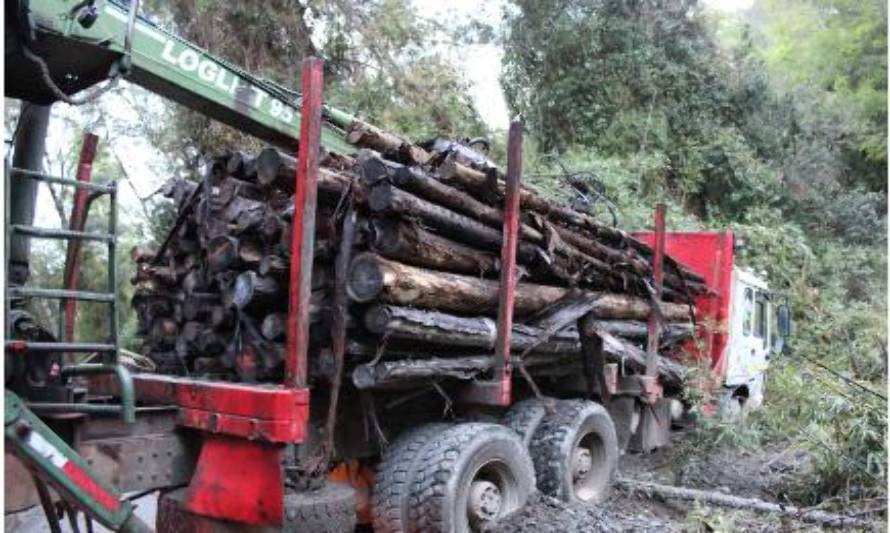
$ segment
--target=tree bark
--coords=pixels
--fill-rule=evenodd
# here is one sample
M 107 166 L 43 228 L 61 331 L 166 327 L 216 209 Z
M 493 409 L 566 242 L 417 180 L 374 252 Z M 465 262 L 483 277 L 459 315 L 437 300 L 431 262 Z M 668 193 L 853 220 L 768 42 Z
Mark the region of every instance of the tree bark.
M 256 159 L 257 180 L 261 185 L 282 190 L 292 194 L 295 189 L 297 159 L 274 148 L 265 148 Z M 321 167 L 317 177 L 317 187 L 320 192 L 337 193 L 347 189 L 353 178 L 348 174 Z
M 364 253 L 354 258 L 350 273 L 350 295 L 355 301 L 366 302 L 379 298 L 388 303 L 463 313 L 485 314 L 494 312 L 498 306 L 498 281 L 417 268 L 388 260 L 371 253 Z M 626 295 L 601 293 L 594 308 L 600 317 L 642 320 L 647 319 L 650 307 L 646 300 Z M 536 312 L 557 301 L 568 292 L 567 288 L 518 282 L 516 286 L 515 312 L 520 315 Z M 667 320 L 681 320 L 688 316 L 688 306 L 663 302 L 660 309 Z
M 361 390 L 385 388 L 401 385 L 415 385 L 423 381 L 433 381 L 445 378 L 449 378 L 466 380 L 471 379 L 491 368 L 493 360 L 491 356 L 482 355 L 478 356 L 451 358 L 429 358 L 413 360 L 386 361 L 373 364 L 365 364 L 359 365 L 353 370 L 352 377 L 353 384 Z
M 260 330 L 265 338 L 271 341 L 278 341 L 283 339 L 284 337 L 286 326 L 286 316 L 279 313 L 274 313 L 266 316 L 261 325 Z
M 258 309 L 267 306 L 274 308 L 279 308 L 286 303 L 286 298 L 282 298 L 279 285 L 275 280 L 269 277 L 263 277 L 252 271 L 245 271 L 236 278 L 231 302 L 239 309 Z
M 429 162 L 430 154 L 421 148 L 395 135 L 363 122 L 356 120 L 348 127 L 347 141 L 363 148 L 368 148 L 382 153 L 389 157 L 411 165 L 423 165 Z
M 372 250 L 388 258 L 427 268 L 482 276 L 499 272 L 499 259 L 493 254 L 478 250 L 432 233 L 424 229 L 417 224 L 404 220 L 400 221 L 390 218 L 376 218 L 370 222 Z
M 758 512 L 780 514 L 800 521 L 819 525 L 823 527 L 844 528 L 867 527 L 872 524 L 865 520 L 824 511 L 774 503 L 754 498 L 748 498 L 715 492 L 626 479 L 617 479 L 616 484 L 621 488 L 661 499 L 678 499 L 737 509 L 749 510 Z
M 490 251 L 499 250 L 502 242 L 502 233 L 473 219 L 450 210 L 440 205 L 429 202 L 388 184 L 379 184 L 371 190 L 368 202 L 372 211 L 382 213 L 395 213 L 416 217 L 448 236 L 466 243 L 477 244 Z M 528 263 L 545 254 L 543 251 L 526 242 L 519 242 L 517 254 L 522 262 Z

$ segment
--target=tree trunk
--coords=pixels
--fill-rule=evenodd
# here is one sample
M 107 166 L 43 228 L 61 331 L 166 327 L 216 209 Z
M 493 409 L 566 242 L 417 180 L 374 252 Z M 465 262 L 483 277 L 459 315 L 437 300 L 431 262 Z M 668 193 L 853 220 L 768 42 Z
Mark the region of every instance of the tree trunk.
M 413 165 L 424 165 L 430 160 L 430 154 L 421 148 L 404 140 L 397 136 L 366 123 L 356 120 L 350 126 L 346 141 L 363 148 L 368 148 L 382 153 L 401 162 Z
M 274 148 L 265 148 L 256 159 L 257 181 L 264 186 L 283 190 L 289 193 L 293 193 L 295 188 L 297 159 Z M 317 177 L 317 187 L 320 192 L 337 193 L 341 192 L 347 188 L 352 180 L 352 176 L 320 166 Z
M 800 521 L 819 525 L 823 527 L 848 528 L 868 527 L 871 523 L 860 518 L 841 515 L 824 511 L 804 508 L 769 502 L 754 498 L 747 498 L 711 491 L 700 490 L 626 479 L 617 479 L 616 484 L 621 488 L 661 499 L 678 499 L 737 509 L 748 510 L 765 513 L 774 513 L 786 516 Z
M 502 233 L 473 219 L 450 210 L 437 204 L 429 202 L 388 184 L 379 184 L 371 190 L 368 202 L 372 212 L 395 213 L 416 217 L 448 236 L 466 243 L 478 244 L 490 251 L 500 250 L 502 239 Z M 519 242 L 517 254 L 521 261 L 528 263 L 543 255 L 543 251 L 526 242 Z
M 498 302 L 498 281 L 417 268 L 387 260 L 370 253 L 364 253 L 354 259 L 350 272 L 350 296 L 357 301 L 366 302 L 379 298 L 388 303 L 463 313 L 487 314 L 496 311 Z M 648 318 L 650 306 L 646 300 L 626 295 L 602 293 L 597 300 L 594 313 L 598 316 L 605 318 L 644 320 Z M 568 292 L 567 288 L 525 283 L 517 283 L 515 291 L 515 312 L 520 315 L 536 312 L 557 301 Z M 660 309 L 668 321 L 681 320 L 688 316 L 688 306 L 663 302 Z
M 379 218 L 371 220 L 371 249 L 388 258 L 427 268 L 482 276 L 499 272 L 499 259 L 493 254 L 477 250 L 427 231 L 417 224 L 407 221 L 400 221 L 390 218 Z
M 252 271 L 246 271 L 239 275 L 236 279 L 231 302 L 239 309 L 259 309 L 265 306 L 272 308 L 280 308 L 286 304 L 286 298 L 282 298 L 279 285 L 275 280 L 269 277 L 263 277 Z
M 286 315 L 278 313 L 274 313 L 266 316 L 263 321 L 260 328 L 262 333 L 265 338 L 271 341 L 278 341 L 284 338 L 286 327 Z
M 491 356 L 483 355 L 479 356 L 452 358 L 430 358 L 411 360 L 388 361 L 358 365 L 353 371 L 352 376 L 353 384 L 360 390 L 385 388 L 401 385 L 416 385 L 424 381 L 434 381 L 444 378 L 449 378 L 466 380 L 471 379 L 491 368 L 493 360 Z

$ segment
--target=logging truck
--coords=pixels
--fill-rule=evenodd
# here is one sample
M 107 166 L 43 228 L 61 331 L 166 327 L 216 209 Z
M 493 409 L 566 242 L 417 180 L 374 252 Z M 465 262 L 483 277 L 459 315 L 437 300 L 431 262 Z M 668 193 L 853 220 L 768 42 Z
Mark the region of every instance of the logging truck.
M 663 205 L 656 208 L 654 231 L 630 234 L 521 185 L 522 124 L 511 123 L 505 170 L 458 141 L 441 139 L 417 145 L 322 103 L 322 62 L 304 60 L 300 94 L 251 75 L 140 17 L 139 2 L 6 1 L 6 97 L 25 101 L 5 164 L 6 202 L 5 368 L 6 512 L 42 505 L 53 532 L 60 530 L 59 509 L 118 531 L 272 530 L 343 533 L 365 523 L 378 531 L 476 531 L 521 508 L 534 490 L 591 506 L 606 501 L 621 452 L 645 452 L 668 444 L 669 431 L 694 406 L 686 393 L 693 386 L 707 393 L 700 406 L 734 415 L 761 403 L 768 358 L 789 329 L 788 313 L 760 278 L 736 265 L 732 232 L 666 232 Z M 76 179 L 47 175 L 41 168 L 51 104 L 93 101 L 121 77 L 271 144 L 261 154 L 220 153 L 199 182 L 175 181 L 164 187 L 177 216 L 168 236 L 153 250 L 134 250 L 134 305 L 151 370 L 120 356 L 116 257 L 117 191 L 114 179 L 91 178 L 97 137 L 85 134 Z M 69 242 L 62 288 L 29 285 L 30 240 L 61 239 Z M 62 229 L 34 227 L 35 197 L 39 183 L 74 188 L 70 225 Z M 108 248 L 106 291 L 87 291 L 78 286 L 80 244 L 95 241 Z M 75 340 L 73 325 L 80 300 L 108 306 L 106 337 Z M 60 301 L 58 331 L 36 322 L 26 305 L 46 298 Z M 161 491 L 154 528 L 135 515 L 130 496 Z M 84 230 L 89 206 L 107 197 L 107 232 Z

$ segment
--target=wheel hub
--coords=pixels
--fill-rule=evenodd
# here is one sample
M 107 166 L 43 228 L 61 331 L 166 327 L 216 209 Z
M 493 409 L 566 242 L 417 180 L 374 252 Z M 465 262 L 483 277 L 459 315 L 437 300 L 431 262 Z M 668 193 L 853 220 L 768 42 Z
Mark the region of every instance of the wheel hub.
M 494 520 L 499 514 L 502 503 L 502 499 L 501 492 L 497 485 L 489 481 L 483 480 L 477 480 L 471 484 L 467 506 L 470 521 L 474 523 Z
M 574 450 L 572 464 L 572 476 L 573 482 L 577 482 L 585 477 L 592 470 L 592 456 L 590 451 L 587 448 L 579 447 Z

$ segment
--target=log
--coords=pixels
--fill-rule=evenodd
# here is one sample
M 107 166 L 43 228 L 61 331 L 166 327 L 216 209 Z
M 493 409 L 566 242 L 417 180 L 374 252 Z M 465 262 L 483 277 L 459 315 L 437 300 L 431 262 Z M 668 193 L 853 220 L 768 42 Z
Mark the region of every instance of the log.
M 264 256 L 262 244 L 256 239 L 247 237 L 245 238 L 241 238 L 238 242 L 238 257 L 242 265 L 252 269 L 258 268 Z
M 620 229 L 610 227 L 599 222 L 588 215 L 558 204 L 533 191 L 523 188 L 520 193 L 520 205 L 523 210 L 533 211 L 565 224 L 589 231 L 596 237 L 605 238 L 616 244 L 624 244 L 639 252 L 651 254 L 651 248 Z M 455 154 L 450 154 L 437 169 L 439 178 L 443 181 L 464 189 L 491 195 L 491 181 L 485 172 L 467 167 L 458 162 Z M 704 278 L 680 266 L 683 276 L 695 283 L 702 283 Z M 503 184 L 499 181 L 496 186 L 499 199 L 503 197 Z M 576 240 L 570 244 L 583 249 L 583 244 Z
M 493 254 L 475 249 L 430 232 L 415 223 L 388 218 L 375 218 L 370 223 L 370 231 L 371 249 L 385 257 L 417 266 L 465 274 L 484 275 L 493 274 L 499 272 L 499 258 Z
M 352 376 L 353 384 L 360 390 L 401 388 L 408 387 L 417 387 L 444 379 L 470 380 L 476 378 L 490 370 L 495 360 L 491 355 L 471 355 L 455 357 L 439 357 L 426 355 L 421 359 L 407 359 L 360 364 L 353 369 Z M 576 372 L 576 366 L 566 356 L 549 354 L 531 357 L 524 363 L 528 367 L 540 368 L 542 372 L 549 368 L 551 375 L 565 375 Z M 518 362 L 514 359 L 513 366 L 517 366 Z
M 207 266 L 210 273 L 221 272 L 230 268 L 235 262 L 238 257 L 239 240 L 234 237 L 229 235 L 220 235 L 211 239 L 207 244 Z
M 202 321 L 209 318 L 213 305 L 219 301 L 218 295 L 214 293 L 194 293 L 183 295 L 181 306 L 183 319 L 193 321 Z
M 418 268 L 391 261 L 371 253 L 362 253 L 354 259 L 350 271 L 349 291 L 352 298 L 360 302 L 368 302 L 378 297 L 387 303 L 463 313 L 485 314 L 492 313 L 497 309 L 498 295 L 498 281 Z M 650 307 L 647 300 L 626 295 L 604 293 L 598 298 L 594 311 L 597 316 L 604 318 L 644 320 L 648 318 Z M 515 312 L 520 315 L 536 312 L 562 298 L 570 289 L 566 288 L 519 282 L 516 286 Z M 661 303 L 661 311 L 668 321 L 682 320 L 688 316 L 688 307 L 680 304 Z
M 503 213 L 501 209 L 487 205 L 461 190 L 449 186 L 415 168 L 411 168 L 384 160 L 376 153 L 365 150 L 359 157 L 363 181 L 371 187 L 385 181 L 436 205 L 442 206 L 473 219 L 498 230 L 502 228 Z M 558 239 L 550 241 L 543 233 L 527 224 L 520 223 L 520 238 L 545 247 L 552 242 L 556 250 L 566 256 L 596 266 L 603 274 L 612 275 L 611 268 L 606 264 L 598 261 L 582 252 L 571 244 Z
M 265 338 L 271 341 L 278 341 L 283 339 L 286 329 L 286 316 L 281 313 L 274 313 L 266 316 L 261 324 L 260 328 L 261 332 Z
M 449 186 L 419 170 L 383 160 L 378 154 L 365 150 L 359 156 L 362 179 L 368 186 L 373 186 L 383 181 L 388 181 L 399 188 L 416 195 L 430 202 L 446 207 L 459 213 L 473 218 L 498 229 L 502 226 L 503 215 L 501 210 L 486 204 L 459 189 Z M 543 234 L 524 224 L 522 228 L 522 236 L 538 243 L 543 240 Z
M 154 320 L 149 331 L 148 340 L 152 345 L 160 349 L 169 349 L 174 348 L 179 329 L 177 324 L 172 318 L 163 317 Z
M 415 343 L 426 343 L 447 347 L 489 350 L 493 349 L 496 341 L 496 321 L 486 317 L 462 317 L 439 312 L 384 305 L 376 305 L 367 310 L 364 317 L 365 327 L 372 333 L 386 336 L 390 339 L 410 340 Z M 518 353 L 531 349 L 531 354 L 560 354 L 572 357 L 577 362 L 581 347 L 577 330 L 570 328 L 550 336 L 548 340 L 540 342 L 545 330 L 527 325 L 515 324 L 511 336 L 511 351 Z M 614 336 L 594 318 L 591 332 L 604 338 L 603 351 L 611 361 L 626 363 L 628 367 L 635 370 L 645 368 L 645 352 L 628 342 Z M 659 372 L 664 382 L 674 386 L 679 385 L 687 372 L 683 365 L 667 358 L 659 357 Z
M 230 154 L 226 164 L 226 173 L 240 179 L 244 179 L 250 181 L 256 180 L 257 171 L 255 158 L 249 154 L 242 151 L 235 151 Z
M 267 196 L 266 192 L 255 184 L 229 177 L 220 182 L 218 186 L 212 188 L 211 202 L 210 207 L 220 209 L 238 197 L 244 198 L 250 200 L 264 202 Z
M 655 497 L 661 499 L 677 499 L 757 512 L 780 514 L 804 522 L 818 525 L 823 527 L 844 528 L 866 528 L 874 525 L 872 523 L 858 517 L 841 515 L 816 509 L 801 508 L 795 506 L 770 502 L 755 498 L 740 497 L 713 491 L 708 491 L 660 484 L 656 483 L 620 478 L 616 480 L 616 485 L 622 489 L 645 495 L 651 498 Z
M 434 227 L 443 234 L 459 241 L 476 245 L 492 251 L 499 250 L 502 242 L 502 233 L 473 219 L 450 210 L 437 204 L 429 202 L 388 184 L 381 183 L 372 189 L 368 199 L 368 204 L 372 211 L 380 213 L 393 213 L 415 217 Z M 520 242 L 517 249 L 517 256 L 525 263 L 529 263 L 544 255 L 544 251 L 526 242 Z
M 239 275 L 235 281 L 232 297 L 232 302 L 238 309 L 257 309 L 265 307 L 270 308 L 280 308 L 287 303 L 279 292 L 279 285 L 272 277 L 263 277 L 252 271 L 247 271 Z
M 190 270 L 183 279 L 182 283 L 182 287 L 186 294 L 191 294 L 199 292 L 205 292 L 207 288 L 207 281 L 201 271 L 197 270 Z
M 471 379 L 491 368 L 493 357 L 484 355 L 478 356 L 454 358 L 428 358 L 412 360 L 386 361 L 373 364 L 364 364 L 356 366 L 352 374 L 353 384 L 360 390 L 383 388 L 401 384 L 415 384 L 419 381 L 433 381 L 445 378 L 449 378 L 466 380 Z
M 279 189 L 290 193 L 294 192 L 296 173 L 296 158 L 272 148 L 267 148 L 262 151 L 256 159 L 257 181 L 262 185 Z M 328 168 L 320 167 L 317 178 L 317 187 L 320 192 L 339 193 L 347 189 L 352 181 L 352 177 L 346 173 L 334 171 Z
M 401 162 L 413 165 L 423 165 L 429 162 L 430 154 L 425 150 L 390 133 L 364 122 L 356 120 L 348 127 L 347 142 L 363 148 L 369 148 L 382 153 Z
M 646 353 L 641 349 L 627 341 L 614 336 L 599 325 L 591 314 L 579 321 L 579 327 L 584 330 L 584 334 L 592 337 L 599 336 L 602 340 L 602 349 L 610 359 L 636 371 L 641 372 L 645 371 L 646 365 Z M 657 364 L 658 374 L 663 384 L 675 387 L 681 386 L 687 374 L 687 368 L 681 364 L 666 358 L 658 356 Z
M 210 311 L 210 323 L 213 329 L 224 330 L 230 329 L 234 324 L 234 314 L 231 310 L 220 305 L 218 306 L 213 306 Z
M 263 257 L 258 268 L 259 274 L 263 276 L 270 276 L 279 279 L 284 279 L 289 274 L 290 265 L 288 260 L 282 257 L 275 255 L 268 255 Z

